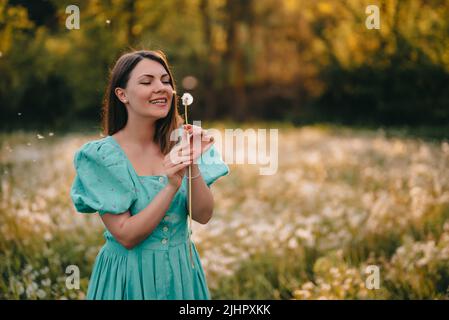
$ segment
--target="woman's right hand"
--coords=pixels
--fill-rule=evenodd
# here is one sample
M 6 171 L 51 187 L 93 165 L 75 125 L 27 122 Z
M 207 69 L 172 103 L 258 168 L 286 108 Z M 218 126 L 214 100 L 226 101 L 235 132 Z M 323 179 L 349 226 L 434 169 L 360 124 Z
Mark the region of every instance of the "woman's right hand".
M 186 133 L 182 138 L 181 142 L 173 147 L 171 151 L 165 156 L 163 165 L 168 179 L 169 184 L 177 189 L 179 189 L 182 183 L 182 180 L 186 173 L 186 169 L 192 162 L 192 153 L 187 137 Z

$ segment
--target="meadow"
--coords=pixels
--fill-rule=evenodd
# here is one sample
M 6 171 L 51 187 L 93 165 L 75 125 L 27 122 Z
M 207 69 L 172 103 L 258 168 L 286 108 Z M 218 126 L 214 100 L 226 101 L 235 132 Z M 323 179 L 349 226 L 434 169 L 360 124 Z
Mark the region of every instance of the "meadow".
M 448 140 L 429 140 L 407 135 L 389 135 L 383 130 L 366 130 L 324 125 L 279 128 L 279 168 L 275 175 L 261 176 L 257 165 L 230 164 L 231 173 L 212 185 L 215 199 L 214 216 L 207 225 L 193 224 L 193 238 L 199 250 L 213 299 L 446 299 L 449 295 L 449 145 Z M 103 242 L 103 225 L 97 214 L 85 215 L 75 212 L 69 194 L 74 175 L 73 158 L 75 150 L 88 140 L 100 138 L 100 133 L 83 134 L 79 133 L 26 132 L 0 133 L 0 175 L 0 299 L 84 299 L 93 262 Z M 66 268 L 69 264 L 79 266 L 81 279 L 79 290 L 66 287 Z M 369 289 L 366 284 L 368 266 L 378 266 L 381 284 L 378 289 Z

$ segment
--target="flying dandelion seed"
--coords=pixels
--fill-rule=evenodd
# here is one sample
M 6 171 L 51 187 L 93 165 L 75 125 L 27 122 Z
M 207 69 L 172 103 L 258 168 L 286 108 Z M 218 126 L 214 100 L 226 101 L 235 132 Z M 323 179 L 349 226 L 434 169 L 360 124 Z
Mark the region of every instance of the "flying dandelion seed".
M 106 24 L 110 24 L 111 22 L 108 18 L 106 21 Z
M 21 116 L 23 114 L 19 112 L 18 115 L 19 116 Z
M 53 132 L 49 132 L 48 135 L 50 136 L 54 136 L 54 133 Z
M 44 139 L 45 137 L 39 134 L 37 134 L 37 138 L 40 139 Z

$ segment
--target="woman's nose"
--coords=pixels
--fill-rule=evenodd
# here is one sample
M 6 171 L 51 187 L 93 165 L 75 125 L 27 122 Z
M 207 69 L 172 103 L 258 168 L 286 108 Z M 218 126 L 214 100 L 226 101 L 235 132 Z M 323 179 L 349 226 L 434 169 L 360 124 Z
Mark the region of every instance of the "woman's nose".
M 158 92 L 163 91 L 166 89 L 163 82 L 162 84 L 162 81 L 157 81 L 155 85 L 155 91 Z

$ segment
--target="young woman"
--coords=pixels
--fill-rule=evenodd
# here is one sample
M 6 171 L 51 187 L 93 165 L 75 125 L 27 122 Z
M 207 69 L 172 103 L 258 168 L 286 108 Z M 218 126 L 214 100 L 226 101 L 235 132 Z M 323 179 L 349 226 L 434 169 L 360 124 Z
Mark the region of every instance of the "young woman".
M 87 299 L 211 299 L 205 276 L 196 247 L 190 239 L 191 230 L 188 221 L 188 194 L 187 167 L 192 165 L 192 219 L 204 225 L 211 219 L 213 211 L 213 196 L 209 187 L 215 180 L 229 172 L 228 166 L 224 163 L 204 130 L 199 127 L 184 125 L 177 109 L 176 88 L 166 57 L 162 51 L 137 51 L 121 55 L 111 72 L 103 109 L 102 120 L 105 137 L 85 143 L 75 154 L 74 161 L 76 175 L 70 192 L 75 208 L 82 213 L 93 213 L 98 212 L 106 228 L 104 235 L 106 241 L 96 258 L 88 288 Z M 193 148 L 192 140 L 201 138 L 200 148 Z

